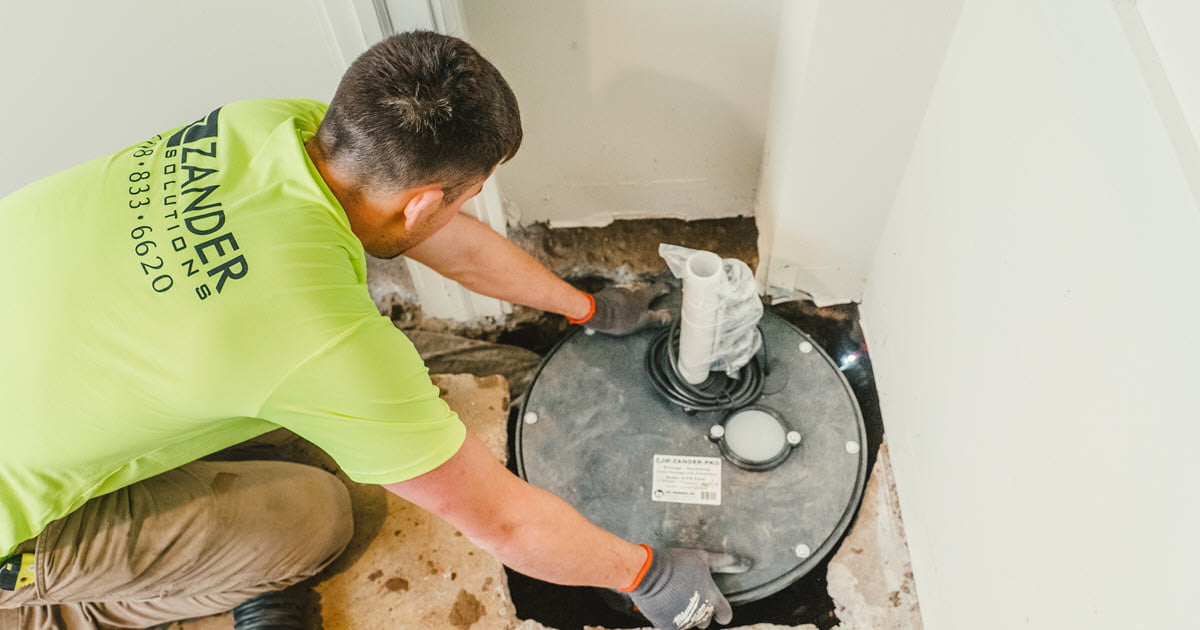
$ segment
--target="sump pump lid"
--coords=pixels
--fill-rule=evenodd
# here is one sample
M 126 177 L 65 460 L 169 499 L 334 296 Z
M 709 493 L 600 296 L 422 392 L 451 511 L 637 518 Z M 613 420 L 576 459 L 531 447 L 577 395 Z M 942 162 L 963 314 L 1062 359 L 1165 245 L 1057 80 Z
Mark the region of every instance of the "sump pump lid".
M 806 574 L 830 553 L 847 528 L 858 505 L 866 476 L 866 449 L 847 450 L 846 443 L 865 444 L 865 431 L 857 402 L 836 364 L 824 352 L 800 350 L 811 338 L 776 316 L 766 313 L 761 324 L 768 360 L 768 373 L 759 405 L 779 415 L 782 422 L 772 427 L 770 414 L 685 413 L 660 397 L 648 383 L 642 360 L 655 331 L 646 331 L 627 337 L 571 334 L 548 354 L 530 387 L 513 432 L 517 470 L 524 479 L 563 498 L 594 523 L 630 541 L 654 546 L 701 548 L 747 556 L 755 563 L 747 573 L 714 576 L 719 586 L 734 605 L 758 600 L 780 590 Z M 736 467 L 723 455 L 721 441 L 711 438 L 710 429 L 733 421 L 735 438 L 725 446 L 749 458 L 763 457 L 783 439 L 789 453 L 776 467 L 762 472 Z

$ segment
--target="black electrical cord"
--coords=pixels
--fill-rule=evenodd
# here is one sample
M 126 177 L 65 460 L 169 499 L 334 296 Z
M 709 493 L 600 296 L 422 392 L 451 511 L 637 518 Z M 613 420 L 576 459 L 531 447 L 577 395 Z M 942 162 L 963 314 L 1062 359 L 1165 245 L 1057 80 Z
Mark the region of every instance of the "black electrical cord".
M 723 372 L 711 372 L 705 381 L 694 385 L 686 381 L 678 371 L 678 355 L 679 323 L 675 322 L 672 326 L 658 334 L 650 343 L 645 358 L 645 367 L 652 385 L 665 398 L 688 412 L 703 411 L 719 411 L 740 408 L 753 403 L 759 398 L 763 390 L 766 364 L 765 347 L 740 369 L 737 378 L 731 378 Z M 760 327 L 758 333 L 762 338 L 762 332 Z

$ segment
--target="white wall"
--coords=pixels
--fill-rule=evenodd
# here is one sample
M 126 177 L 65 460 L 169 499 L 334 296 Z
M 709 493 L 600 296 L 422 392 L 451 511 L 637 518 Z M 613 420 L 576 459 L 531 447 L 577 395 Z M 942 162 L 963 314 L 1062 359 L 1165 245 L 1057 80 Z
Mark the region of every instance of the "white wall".
M 795 0 L 784 5 L 762 177 L 755 215 L 760 229 L 758 275 L 763 289 L 773 292 L 805 291 L 820 305 L 860 300 L 870 266 L 925 111 L 963 0 L 924 0 L 901 2 L 874 0 Z
M 1200 267 L 1200 213 L 1112 3 L 1089 0 L 967 0 L 874 263 L 862 304 L 926 628 L 930 630 L 1195 628 L 1200 562 L 1198 488 L 1193 454 L 1200 441 L 1200 404 L 1196 396 L 1200 351 L 1200 306 L 1194 279 Z M 1176 27 L 1195 34 L 1200 23 Z
M 1173 146 L 1184 169 L 1195 200 L 1200 204 L 1200 108 L 1200 75 L 1194 62 L 1200 46 L 1187 29 L 1200 25 L 1200 5 L 1172 0 L 1155 0 L 1139 3 L 1135 0 L 1113 0 L 1154 99 L 1160 116 L 1172 140 Z
M 521 104 L 526 140 L 515 161 L 501 168 L 504 195 L 517 207 L 522 221 L 548 221 L 556 225 L 603 225 L 615 217 L 667 216 L 693 219 L 751 214 L 759 170 L 780 0 L 750 0 L 733 3 L 722 0 L 505 0 L 465 0 L 464 4 L 471 41 L 507 76 Z
M 1137 0 L 1136 4 L 1155 45 L 1182 109 L 1187 118 L 1195 141 L 1200 144 L 1200 66 L 1196 63 L 1200 58 L 1200 38 L 1196 37 L 1196 28 L 1200 23 L 1200 3 L 1193 0 Z
M 197 119 L 225 102 L 252 97 L 303 96 L 324 99 L 331 97 L 342 70 L 322 2 L 281 0 L 212 0 L 204 2 L 133 0 L 108 0 L 104 2 L 7 2 L 0 18 L 0 134 L 6 146 L 0 154 L 0 197 L 41 177 L 139 141 L 162 130 Z

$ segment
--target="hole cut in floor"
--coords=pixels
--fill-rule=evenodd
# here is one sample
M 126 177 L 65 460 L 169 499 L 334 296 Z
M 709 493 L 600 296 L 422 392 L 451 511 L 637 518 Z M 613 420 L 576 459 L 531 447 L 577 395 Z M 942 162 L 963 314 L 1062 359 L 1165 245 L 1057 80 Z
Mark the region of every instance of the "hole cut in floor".
M 882 441 L 883 431 L 870 361 L 858 322 L 857 308 L 852 304 L 820 309 L 806 302 L 790 302 L 769 307 L 772 312 L 805 332 L 840 365 L 860 407 L 867 435 L 867 471 L 872 470 L 877 449 Z M 638 628 L 647 626 L 643 618 L 625 609 L 624 599 L 604 590 L 561 586 L 542 582 L 508 570 L 510 591 L 519 618 L 534 620 L 548 627 L 560 630 L 582 630 L 585 626 L 613 628 Z M 732 627 L 764 623 L 792 626 L 811 624 L 822 630 L 828 630 L 839 625 L 826 577 L 830 554 L 801 578 L 773 595 L 735 607 Z M 547 338 L 562 334 L 560 329 L 543 333 L 533 326 L 501 341 L 516 345 L 533 341 L 529 347 L 542 355 L 547 351 Z M 516 461 L 513 437 L 518 406 L 514 405 L 510 423 L 510 462 Z M 588 285 L 595 283 L 596 278 L 587 278 Z

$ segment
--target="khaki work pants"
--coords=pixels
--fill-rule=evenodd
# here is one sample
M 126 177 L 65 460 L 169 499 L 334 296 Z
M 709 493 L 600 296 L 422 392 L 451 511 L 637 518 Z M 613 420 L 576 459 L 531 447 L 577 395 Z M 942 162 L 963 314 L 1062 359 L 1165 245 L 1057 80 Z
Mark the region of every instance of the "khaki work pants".
M 334 476 L 312 467 L 283 462 L 212 462 L 198 461 L 92 500 L 75 512 L 53 523 L 20 550 L 36 554 L 36 584 L 14 591 L 0 591 L 0 630 L 89 630 L 97 627 L 144 628 L 171 621 L 225 612 L 255 595 L 282 588 L 314 575 L 341 553 L 353 531 L 348 491 Z

